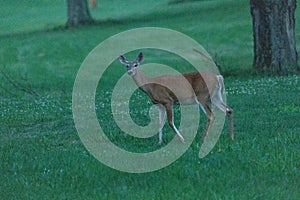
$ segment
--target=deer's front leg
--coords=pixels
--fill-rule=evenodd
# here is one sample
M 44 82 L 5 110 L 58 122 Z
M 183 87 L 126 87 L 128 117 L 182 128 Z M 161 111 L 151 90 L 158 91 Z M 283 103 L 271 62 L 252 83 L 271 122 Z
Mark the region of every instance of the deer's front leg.
M 174 123 L 173 117 L 173 113 L 172 104 L 169 103 L 164 105 L 166 110 L 168 122 L 171 127 L 173 130 L 177 135 L 180 140 L 180 141 L 184 142 L 184 138 L 183 137 L 175 126 Z
M 158 144 L 161 144 L 163 140 L 162 139 L 162 130 L 165 123 L 165 113 L 166 113 L 165 109 L 162 105 L 158 105 L 159 111 L 159 139 Z

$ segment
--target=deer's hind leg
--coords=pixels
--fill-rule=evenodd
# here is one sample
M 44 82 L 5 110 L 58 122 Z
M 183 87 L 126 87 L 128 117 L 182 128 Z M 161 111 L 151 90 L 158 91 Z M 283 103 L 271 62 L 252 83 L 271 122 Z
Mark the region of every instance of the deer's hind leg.
M 224 112 L 229 118 L 230 134 L 231 139 L 233 140 L 234 138 L 234 130 L 233 113 L 233 109 L 232 109 L 225 103 L 224 102 L 222 97 L 222 93 L 221 89 L 217 88 L 219 89 L 215 91 L 217 92 L 212 96 L 211 100 L 213 105 L 217 107 L 220 111 Z
M 158 105 L 159 111 L 159 123 L 158 121 L 159 129 L 159 137 L 158 144 L 161 144 L 163 140 L 162 137 L 163 133 L 162 132 L 163 127 L 165 123 L 165 116 L 166 112 L 165 107 L 161 106 L 163 105 Z
M 214 122 L 215 118 L 215 117 L 209 105 L 208 100 L 202 99 L 195 99 L 196 103 L 198 104 L 201 109 L 205 114 L 207 116 L 208 120 L 205 132 L 204 133 L 202 136 L 203 141 L 204 140 L 212 126 Z

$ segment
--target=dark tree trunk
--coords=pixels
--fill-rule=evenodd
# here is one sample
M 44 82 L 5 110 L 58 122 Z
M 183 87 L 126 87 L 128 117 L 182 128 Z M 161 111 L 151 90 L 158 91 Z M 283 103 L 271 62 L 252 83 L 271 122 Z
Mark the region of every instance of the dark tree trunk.
M 296 6 L 296 0 L 250 0 L 251 9 L 251 13 L 253 21 L 254 50 L 254 58 L 253 67 L 258 71 L 269 72 L 279 74 L 287 74 L 295 71 L 299 71 L 299 67 L 297 61 L 298 60 L 295 41 L 295 17 L 294 17 Z
M 67 24 L 68 27 L 71 27 L 79 25 L 90 24 L 94 22 L 94 21 L 91 16 L 89 10 L 87 0 L 67 0 L 68 17 Z

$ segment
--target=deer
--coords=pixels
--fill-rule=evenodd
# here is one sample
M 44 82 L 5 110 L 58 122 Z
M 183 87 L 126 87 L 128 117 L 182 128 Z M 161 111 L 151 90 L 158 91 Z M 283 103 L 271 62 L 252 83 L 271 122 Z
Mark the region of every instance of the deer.
M 180 103 L 180 105 L 185 105 L 198 104 L 201 109 L 205 114 L 208 119 L 205 132 L 201 138 L 204 140 L 213 124 L 215 119 L 214 113 L 212 112 L 211 105 L 213 105 L 229 117 L 230 136 L 233 141 L 234 137 L 233 110 L 224 103 L 222 96 L 224 92 L 224 79 L 222 75 L 217 75 L 211 72 L 195 72 L 178 75 L 165 75 L 157 77 L 146 77 L 139 68 L 140 64 L 143 60 L 144 57 L 142 52 L 140 52 L 135 60 L 131 61 L 127 60 L 124 55 L 120 55 L 119 58 L 120 63 L 126 66 L 128 75 L 131 76 L 136 85 L 145 93 L 146 93 L 151 100 L 153 104 L 157 106 L 159 111 L 158 129 L 158 144 L 163 143 L 163 134 L 162 130 L 165 123 L 165 115 L 167 115 L 167 120 L 169 125 L 176 134 L 180 141 L 184 142 L 184 138 L 174 124 L 173 109 L 173 105 L 176 103 Z M 188 81 L 189 87 L 186 86 Z

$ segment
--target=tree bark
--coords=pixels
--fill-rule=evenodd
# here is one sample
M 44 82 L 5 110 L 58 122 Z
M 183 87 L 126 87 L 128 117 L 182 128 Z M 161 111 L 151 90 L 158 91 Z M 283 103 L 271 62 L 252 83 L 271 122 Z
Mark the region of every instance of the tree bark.
M 94 21 L 91 16 L 89 10 L 87 0 L 67 0 L 67 7 L 68 15 L 67 26 L 69 27 L 73 27 L 79 25 L 90 24 L 94 22 Z
M 299 71 L 298 61 L 298 57 L 296 49 L 295 36 L 295 18 L 296 0 L 250 0 L 252 20 L 253 20 L 254 53 L 254 60 L 253 65 L 255 70 L 258 71 L 269 72 L 277 74 L 287 74 L 295 71 Z

